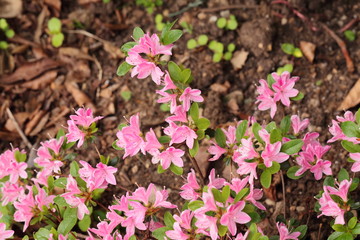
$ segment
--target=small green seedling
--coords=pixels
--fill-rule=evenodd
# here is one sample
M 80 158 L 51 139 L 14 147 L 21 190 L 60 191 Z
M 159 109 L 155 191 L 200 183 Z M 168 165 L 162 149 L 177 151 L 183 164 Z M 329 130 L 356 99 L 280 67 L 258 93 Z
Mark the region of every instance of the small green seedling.
M 223 17 L 219 18 L 216 23 L 217 27 L 221 29 L 234 30 L 238 27 L 238 23 L 234 15 L 230 15 L 229 18 L 230 19 L 227 19 Z
M 10 38 L 14 37 L 15 33 L 14 30 L 10 28 L 8 23 L 7 23 L 6 19 L 2 18 L 0 20 L 0 28 L 4 33 L 6 37 L 6 38 Z M 7 49 L 8 47 L 8 43 L 5 41 L 0 41 L 0 49 Z
M 154 12 L 155 8 L 163 5 L 163 0 L 136 0 L 136 5 L 145 7 L 145 8 L 149 14 L 152 14 Z
M 158 31 L 162 31 L 165 25 L 165 23 L 163 21 L 163 16 L 162 14 L 158 14 L 155 16 L 155 20 L 156 28 Z
M 224 54 L 224 45 L 221 43 L 217 41 L 214 40 L 210 42 L 208 46 L 210 50 L 212 50 L 214 53 L 213 58 L 213 62 L 219 62 L 223 59 L 228 61 L 231 60 L 233 51 L 235 50 L 235 44 L 231 43 L 227 46 L 227 50 Z
M 356 38 L 356 33 L 354 31 L 350 30 L 346 30 L 344 33 L 345 38 L 350 41 L 354 41 Z
M 199 46 L 205 46 L 208 42 L 208 36 L 203 34 L 203 35 L 198 36 L 197 40 L 193 39 L 189 39 L 187 42 L 187 48 L 189 49 L 193 49 Z
M 60 20 L 58 18 L 54 17 L 48 21 L 48 28 L 51 39 L 51 42 L 54 47 L 59 47 L 63 44 L 64 38 L 64 36 L 62 32 L 61 33 L 62 24 Z
M 295 57 L 300 58 L 303 56 L 302 51 L 298 48 L 296 48 L 293 44 L 287 43 L 283 43 L 282 45 L 281 43 L 281 48 L 283 52 L 289 55 L 291 55 Z
M 184 32 L 187 32 L 191 34 L 193 33 L 193 26 L 187 22 L 185 21 L 184 21 L 180 23 L 180 26 L 183 28 Z
M 293 65 L 291 64 L 286 64 L 282 67 L 279 67 L 276 72 L 277 72 L 278 75 L 280 75 L 284 72 L 286 71 L 290 73 L 292 73 L 293 69 Z
M 233 53 L 236 47 L 234 43 L 230 43 L 227 47 L 227 52 L 225 53 L 223 58 L 228 61 L 232 59 Z
M 120 96 L 121 94 L 121 96 L 126 102 L 130 100 L 132 96 L 132 92 L 130 91 L 121 91 Z
M 105 4 L 110 2 L 112 0 L 103 0 L 103 4 L 104 2 Z

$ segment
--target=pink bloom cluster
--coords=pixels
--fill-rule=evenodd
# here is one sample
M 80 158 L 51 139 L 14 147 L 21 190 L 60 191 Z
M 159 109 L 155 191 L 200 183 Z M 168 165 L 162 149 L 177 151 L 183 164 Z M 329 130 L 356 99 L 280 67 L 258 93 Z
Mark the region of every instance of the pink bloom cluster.
M 16 149 L 6 151 L 0 155 L 0 179 L 5 178 L 3 177 L 9 176 L 10 178 L 9 179 L 10 183 L 17 183 L 18 179 L 21 178 L 27 178 L 26 167 L 27 169 L 27 163 L 23 162 L 18 162 L 15 157 L 16 152 L 20 151 L 16 147 Z
M 83 219 L 85 214 L 90 214 L 87 206 L 86 205 L 88 200 L 91 200 L 91 194 L 94 190 L 99 189 L 106 189 L 109 184 L 116 185 L 116 180 L 114 174 L 117 170 L 115 167 L 108 166 L 102 163 L 98 163 L 94 169 L 91 165 L 84 161 L 80 161 L 83 167 L 84 168 L 79 169 L 79 174 L 80 178 L 86 182 L 87 189 L 80 189 L 75 179 L 70 175 L 67 179 L 66 190 L 67 192 L 61 195 L 66 201 L 69 205 L 78 209 L 77 216 L 79 220 Z
M 91 109 L 79 108 L 75 113 L 77 114 L 75 115 L 70 115 L 70 120 L 67 121 L 69 133 L 65 135 L 67 136 L 68 142 L 74 142 L 78 141 L 77 147 L 81 147 L 86 139 L 90 138 L 96 129 L 95 127 L 91 128 L 92 124 L 99 120 L 103 118 L 102 116 L 93 117 L 93 114 Z
M 97 226 L 97 228 L 89 228 L 90 231 L 103 239 L 113 239 L 114 235 L 118 240 L 123 238 L 113 229 L 120 225 L 126 229 L 126 234 L 123 239 L 125 240 L 129 239 L 135 233 L 135 229 L 144 230 L 148 229 L 151 231 L 163 226 L 157 222 L 147 220 L 149 216 L 152 216 L 163 208 L 171 209 L 176 207 L 176 206 L 167 201 L 168 193 L 166 190 L 157 190 L 155 184 L 150 184 L 147 189 L 143 187 L 140 187 L 131 194 L 129 193 L 117 200 L 117 203 L 109 207 L 110 210 L 107 214 L 107 220 L 101 221 Z M 121 215 L 117 214 L 122 211 Z
M 347 205 L 348 199 L 348 195 L 352 180 L 344 180 L 339 183 L 336 183 L 337 187 L 336 188 L 329 186 L 324 186 L 323 188 L 324 192 L 319 200 L 321 214 L 317 217 L 323 216 L 322 215 L 334 217 L 335 219 L 335 224 L 345 224 L 344 213 L 349 210 Z M 342 202 L 340 203 L 335 202 L 331 196 L 331 195 L 335 195 L 339 197 L 340 198 Z
M 313 173 L 316 180 L 320 180 L 323 174 L 328 175 L 332 174 L 331 166 L 331 162 L 322 158 L 325 153 L 332 147 L 328 146 L 322 146 L 316 139 L 320 135 L 317 133 L 308 133 L 303 137 L 304 144 L 301 151 L 296 159 L 296 161 L 300 168 L 295 174 L 295 176 L 300 176 L 308 170 Z
M 298 77 L 290 77 L 290 73 L 285 71 L 280 76 L 276 73 L 270 74 L 275 81 L 270 87 L 265 79 L 260 79 L 260 86 L 256 89 L 259 95 L 257 98 L 257 103 L 260 103 L 258 107 L 259 110 L 264 111 L 270 109 L 270 115 L 272 119 L 277 111 L 277 107 L 276 103 L 279 101 L 286 106 L 290 106 L 290 98 L 298 95 L 299 91 L 296 89 L 294 89 L 295 82 L 300 78 Z
M 302 131 L 307 128 L 310 122 L 309 119 L 305 119 L 301 121 L 299 116 L 297 115 L 292 115 L 291 118 L 291 125 L 293 129 L 294 134 L 297 135 Z
M 191 202 L 200 199 L 205 204 L 201 207 L 192 212 L 189 210 L 184 211 L 180 216 L 175 215 L 174 217 L 176 221 L 173 226 L 174 230 L 166 231 L 167 236 L 171 239 L 189 239 L 189 234 L 193 233 L 190 223 L 193 217 L 197 219 L 195 225 L 197 228 L 195 232 L 197 234 L 204 234 L 208 236 L 213 240 L 217 239 L 219 225 L 227 226 L 231 235 L 235 236 L 237 232 L 236 223 L 244 224 L 250 221 L 251 219 L 249 215 L 242 211 L 247 202 L 252 204 L 262 210 L 265 210 L 265 206 L 258 202 L 262 197 L 262 191 L 259 189 L 254 189 L 254 185 L 250 184 L 249 193 L 237 202 L 230 196 L 225 202 L 220 202 L 216 201 L 212 193 L 212 189 L 221 189 L 225 186 L 229 186 L 231 190 L 237 194 L 247 186 L 249 180 L 249 176 L 243 179 L 235 178 L 234 177 L 230 183 L 224 179 L 215 177 L 215 170 L 212 169 L 209 176 L 209 182 L 207 186 L 207 191 L 202 191 L 196 179 L 195 173 L 193 170 L 188 174 L 187 181 L 181 188 L 180 196 Z M 237 238 L 241 239 L 242 234 L 238 234 Z M 209 212 L 213 212 L 214 214 L 209 214 Z
M 6 224 L 4 223 L 0 223 L 0 240 L 3 240 L 11 238 L 13 236 L 14 232 L 13 230 L 6 230 Z M 0 214 L 0 220 L 2 217 L 1 212 Z
M 151 75 L 152 80 L 159 86 L 161 79 L 164 73 L 157 65 L 159 60 L 159 55 L 172 55 L 171 50 L 174 44 L 166 45 L 161 45 L 159 37 L 155 33 L 150 36 L 149 32 L 142 37 L 138 40 L 138 44 L 136 45 L 128 51 L 128 57 L 124 60 L 129 64 L 135 66 L 132 70 L 131 77 L 137 76 L 139 79 L 143 79 Z M 143 54 L 146 57 L 142 57 Z
M 279 240 L 290 240 L 290 239 L 294 240 L 298 240 L 298 237 L 302 234 L 299 232 L 295 232 L 289 233 L 289 231 L 285 224 L 283 223 L 277 222 L 277 224 L 276 225 L 279 232 Z
M 336 119 L 338 120 L 332 120 L 332 125 L 333 126 L 329 127 L 329 131 L 333 136 L 332 138 L 328 140 L 328 143 L 331 143 L 340 140 L 345 140 L 358 144 L 360 143 L 356 137 L 347 137 L 343 132 L 340 126 L 340 123 L 348 121 L 355 122 L 355 117 L 353 113 L 349 111 L 346 111 L 344 115 L 344 117 L 337 116 Z

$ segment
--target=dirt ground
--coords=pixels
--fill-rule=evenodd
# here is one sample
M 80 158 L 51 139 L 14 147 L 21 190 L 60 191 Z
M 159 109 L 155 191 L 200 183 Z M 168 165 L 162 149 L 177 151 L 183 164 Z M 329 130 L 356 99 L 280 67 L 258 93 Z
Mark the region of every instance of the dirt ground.
M 184 12 L 173 17 L 165 17 L 188 7 L 193 1 L 164 1 L 163 6 L 157 7 L 152 15 L 132 1 L 113 0 L 106 4 L 95 0 L 62 0 L 60 9 L 56 0 L 38 1 L 25 0 L 21 16 L 7 20 L 16 33 L 15 39 L 9 40 L 10 50 L 0 52 L 0 133 L 0 152 L 12 146 L 26 149 L 32 158 L 40 142 L 55 134 L 61 126 L 65 126 L 68 115 L 79 106 L 85 105 L 96 109 L 96 114 L 106 117 L 99 124 L 102 135 L 97 144 L 101 153 L 119 157 L 117 181 L 124 187 L 134 189 L 136 185 L 145 186 L 150 182 L 170 189 L 171 202 L 179 202 L 177 195 L 183 180 L 169 173 L 157 175 L 155 166 L 144 156 L 122 159 L 122 153 L 116 151 L 110 147 L 116 137 L 116 126 L 132 114 L 140 112 L 141 125 L 144 130 L 151 127 L 159 132 L 164 125 L 164 117 L 168 114 L 160 110 L 155 91 L 156 87 L 150 79 L 140 80 L 116 76 L 116 69 L 125 58 L 118 48 L 124 43 L 131 40 L 132 29 L 137 25 L 150 32 L 155 32 L 154 15 L 161 12 L 167 21 L 186 21 L 194 27 L 192 33 L 185 33 L 173 49 L 172 60 L 192 69 L 194 76 L 193 87 L 201 89 L 205 99 L 203 115 L 211 120 L 213 127 L 224 126 L 234 121 L 253 115 L 261 122 L 270 120 L 269 112 L 256 111 L 256 84 L 269 73 L 290 62 L 295 67 L 292 75 L 301 76 L 295 87 L 305 94 L 304 99 L 291 105 L 291 109 L 281 110 L 274 120 L 279 120 L 282 115 L 298 114 L 311 120 L 310 130 L 319 132 L 323 144 L 330 138 L 328 127 L 334 117 L 344 111 L 337 110 L 349 91 L 360 78 L 360 35 L 352 42 L 345 39 L 341 29 L 354 18 L 359 18 L 360 2 L 349 0 L 340 1 L 320 0 L 289 0 L 290 7 L 284 4 L 273 4 L 269 1 L 256 0 L 204 0 L 200 6 L 188 9 Z M 316 201 L 313 197 L 321 190 L 322 182 L 314 180 L 311 175 L 297 181 L 285 179 L 287 217 L 292 217 L 309 226 L 308 239 L 325 239 L 331 232 L 324 217 L 318 218 L 313 208 Z M 212 62 L 212 52 L 205 47 L 192 50 L 186 48 L 187 40 L 206 33 L 210 40 L 236 44 L 236 50 L 247 56 L 241 69 L 235 69 L 231 61 Z M 275 216 L 282 212 L 283 195 L 280 182 L 267 191 L 263 200 L 270 211 L 262 223 L 265 233 L 273 233 Z M 291 43 L 298 47 L 301 40 L 312 43 L 316 46 L 314 62 L 310 62 L 306 57 L 295 58 L 285 54 L 279 46 L 283 43 Z M 65 40 L 61 48 L 52 48 L 46 28 L 48 19 L 55 15 L 62 20 Z M 345 153 L 336 142 L 325 158 L 333 162 L 333 172 L 337 173 L 341 167 L 348 167 Z M 234 32 L 217 28 L 215 22 L 217 17 L 234 14 L 240 25 Z M 343 39 L 355 67 L 354 71 L 350 73 L 342 51 L 326 27 Z M 83 149 L 79 153 L 82 158 L 94 163 L 98 161 L 95 149 Z M 28 139 L 29 145 L 23 141 L 8 114 L 7 109 L 11 111 Z M 198 159 L 204 172 L 209 168 L 205 154 L 199 154 Z M 107 194 L 109 199 L 124 192 L 113 187 Z M 132 91 L 131 101 L 125 101 L 121 96 L 122 91 Z M 360 32 L 360 22 L 355 22 L 349 29 Z M 294 10 L 300 11 L 307 19 L 301 19 Z M 188 163 L 185 172 L 190 168 Z

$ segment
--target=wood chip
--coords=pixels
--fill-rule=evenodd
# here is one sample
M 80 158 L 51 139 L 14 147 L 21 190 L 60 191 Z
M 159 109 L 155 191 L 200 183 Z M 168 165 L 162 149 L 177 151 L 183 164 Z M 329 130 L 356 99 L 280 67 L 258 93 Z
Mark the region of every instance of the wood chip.
M 304 55 L 309 61 L 311 63 L 313 62 L 315 55 L 315 53 L 316 45 L 310 42 L 304 41 L 300 41 L 300 48 Z
M 14 114 L 13 114 L 15 119 L 19 125 L 20 128 L 22 128 L 24 124 L 30 116 L 32 114 L 28 112 L 19 112 Z M 15 127 L 14 123 L 10 118 L 6 121 L 5 125 L 5 129 L 11 132 L 15 132 L 17 131 Z
M 53 71 L 49 71 L 31 81 L 21 84 L 21 87 L 29 88 L 30 89 L 37 90 L 45 88 L 46 86 L 50 84 L 55 80 L 57 76 L 57 71 L 55 70 L 51 70 Z
M 70 56 L 79 59 L 83 59 L 87 60 L 94 61 L 94 58 L 77 48 L 67 47 L 63 47 L 59 48 L 59 54 L 62 55 Z
M 37 76 L 51 69 L 53 69 L 61 65 L 60 64 L 60 63 L 56 61 L 49 58 L 44 58 L 46 59 L 41 59 L 34 62 L 29 62 L 24 64 L 18 68 L 17 68 L 15 72 L 9 75 L 6 75 L 0 78 L 0 84 L 12 84 L 23 80 L 27 81 L 32 79 Z
M 85 106 L 90 108 L 94 111 L 96 111 L 96 107 L 95 106 L 91 101 L 91 100 L 85 93 L 81 91 L 76 83 L 72 81 L 66 81 L 65 84 L 67 91 L 71 93 L 74 99 L 79 106 Z
M 221 93 L 223 94 L 227 92 L 230 86 L 230 84 L 227 80 L 224 84 L 216 83 L 212 84 L 210 87 L 211 90 L 217 92 Z
M 29 136 L 34 136 L 41 132 L 43 129 L 44 131 L 44 126 L 45 126 L 49 119 L 49 115 L 51 114 L 47 113 L 40 119 L 40 120 L 37 124 L 35 128 L 29 133 Z
M 99 2 L 101 0 L 78 0 L 78 4 L 83 5 L 91 3 Z
M 231 59 L 231 63 L 233 66 L 235 70 L 240 70 L 242 68 L 246 61 L 248 56 L 249 52 L 248 52 L 243 49 L 239 51 L 237 51 L 233 54 L 233 58 Z
M 44 3 L 52 7 L 58 12 L 62 11 L 61 10 L 61 0 L 44 0 Z
M 25 135 L 29 135 L 29 134 L 34 128 L 38 123 L 43 116 L 44 116 L 45 112 L 45 111 L 39 109 L 38 107 L 32 114 L 30 121 L 27 123 L 24 131 Z
M 22 10 L 22 0 L 1 0 L 0 3 L 0 18 L 12 18 L 16 17 L 20 15 Z
M 346 96 L 338 108 L 338 110 L 346 110 L 359 104 L 360 102 L 360 79 L 358 79 L 354 86 L 352 88 Z

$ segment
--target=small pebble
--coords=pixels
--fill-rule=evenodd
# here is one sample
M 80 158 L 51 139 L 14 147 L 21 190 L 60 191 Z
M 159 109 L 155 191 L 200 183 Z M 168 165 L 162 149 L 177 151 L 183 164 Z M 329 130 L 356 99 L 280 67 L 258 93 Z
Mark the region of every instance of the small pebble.
M 138 171 L 138 167 L 139 166 L 135 165 L 131 168 L 131 172 L 134 174 L 136 174 Z
M 305 209 L 306 208 L 302 206 L 298 206 L 297 208 L 296 206 L 296 211 L 299 212 L 303 212 Z

